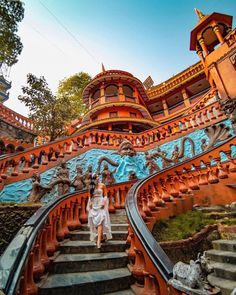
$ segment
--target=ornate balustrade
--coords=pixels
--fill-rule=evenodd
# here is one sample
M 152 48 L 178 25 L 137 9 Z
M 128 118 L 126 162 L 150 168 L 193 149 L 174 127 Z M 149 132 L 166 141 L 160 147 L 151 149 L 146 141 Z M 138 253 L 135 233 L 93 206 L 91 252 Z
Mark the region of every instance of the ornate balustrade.
M 0 288 L 6 295 L 25 294 L 32 295 L 37 294 L 38 288 L 36 283 L 40 278 L 47 271 L 50 261 L 49 257 L 53 256 L 59 245 L 59 241 L 61 241 L 68 237 L 69 230 L 80 229 L 82 224 L 87 223 L 87 213 L 86 208 L 88 196 L 88 192 L 84 192 L 79 193 L 77 192 L 65 195 L 57 199 L 52 203 L 39 209 L 24 225 L 12 241 L 0 259 Z M 113 214 L 116 209 L 125 208 L 125 197 L 129 188 L 133 185 L 131 182 L 108 187 L 109 211 Z
M 173 265 L 165 253 L 153 237 L 150 231 L 157 219 L 174 216 L 192 209 L 193 205 L 197 203 L 205 202 L 205 195 L 194 196 L 193 192 L 206 187 L 216 185 L 221 186 L 218 192 L 214 191 L 214 196 L 211 200 L 211 204 L 218 203 L 229 203 L 236 200 L 235 192 L 230 198 L 230 190 L 226 191 L 223 187 L 229 176 L 235 180 L 236 163 L 231 156 L 231 146 L 236 144 L 236 136 L 222 145 L 190 160 L 151 176 L 144 180 L 140 181 L 131 188 L 126 199 L 126 207 L 129 223 L 129 233 L 127 241 L 129 245 L 128 255 L 130 260 L 132 273 L 139 285 L 143 285 L 143 289 L 142 294 L 158 294 L 162 295 L 171 294 L 185 294 L 176 290 L 167 283 L 172 276 Z M 222 151 L 227 158 L 226 162 L 221 161 Z M 220 196 L 224 190 L 224 197 Z
M 182 72 L 173 77 L 166 81 L 154 87 L 149 91 L 148 92 L 148 96 L 151 98 L 155 97 L 162 96 L 177 87 L 178 87 L 185 82 L 186 82 L 190 79 L 193 79 L 193 77 L 198 76 L 203 73 L 204 73 L 204 68 L 201 62 L 199 62 L 194 65 L 188 68 Z
M 9 108 L 8 108 L 2 104 L 0 104 L 0 119 L 2 119 L 6 122 L 16 127 L 17 128 L 19 128 L 31 133 L 36 134 L 34 129 L 33 122 L 28 118 L 15 112 Z
M 236 165 L 230 154 L 230 147 L 236 143 L 235 136 L 217 148 L 174 167 L 165 170 L 159 174 L 153 175 L 131 187 L 133 183 L 122 183 L 108 187 L 109 210 L 112 214 L 117 209 L 124 208 L 126 196 L 129 189 L 126 205 L 130 226 L 127 242 L 130 246 L 128 252 L 131 265 L 131 271 L 138 282 L 144 285 L 142 294 L 181 294 L 166 283 L 172 276 L 172 265 L 165 253 L 153 238 L 149 230 L 158 216 L 170 216 L 192 208 L 190 191 L 199 189 L 200 185 L 213 184 L 225 180 L 228 175 L 236 171 Z M 36 295 L 38 291 L 37 282 L 47 270 L 50 263 L 49 257 L 53 256 L 59 245 L 59 242 L 67 238 L 70 230 L 79 229 L 83 223 L 87 222 L 86 206 L 89 192 L 83 191 L 68 194 L 58 198 L 53 202 L 39 209 L 24 225 L 15 237 L 0 259 L 0 287 L 6 295 L 23 294 Z M 223 151 L 229 160 L 225 163 L 221 163 L 219 155 Z M 205 168 L 200 169 L 200 161 L 205 162 Z M 211 165 L 213 158 L 217 166 Z
M 107 131 L 89 130 L 40 146 L 28 149 L 20 153 L 10 155 L 0 160 L 0 187 L 13 182 L 31 177 L 35 170 L 42 172 L 57 165 L 59 160 L 63 158 L 67 160 L 76 156 L 81 153 L 93 148 L 116 149 L 124 138 L 130 140 L 133 144 L 137 151 L 144 151 L 168 141 L 173 140 L 200 128 L 206 127 L 207 125 L 216 123 L 223 119 L 224 117 L 220 111 L 218 101 L 190 115 L 175 120 L 148 131 L 136 134 L 111 132 Z

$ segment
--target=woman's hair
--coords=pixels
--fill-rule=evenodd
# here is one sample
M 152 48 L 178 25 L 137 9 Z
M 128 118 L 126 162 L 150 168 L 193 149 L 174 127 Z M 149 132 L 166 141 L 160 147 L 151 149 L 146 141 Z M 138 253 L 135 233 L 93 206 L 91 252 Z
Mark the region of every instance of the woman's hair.
M 97 176 L 95 173 L 94 175 L 91 176 L 93 177 L 91 177 L 89 186 L 90 196 L 93 197 L 94 191 L 96 186 L 96 182 Z

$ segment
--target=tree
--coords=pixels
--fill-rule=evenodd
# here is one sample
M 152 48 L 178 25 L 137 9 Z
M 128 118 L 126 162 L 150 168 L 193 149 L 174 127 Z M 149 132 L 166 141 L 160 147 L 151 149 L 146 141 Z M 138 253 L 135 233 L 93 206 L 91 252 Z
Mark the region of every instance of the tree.
M 11 66 L 17 62 L 17 56 L 21 53 L 23 46 L 18 35 L 16 33 L 18 29 L 18 23 L 23 20 L 24 14 L 24 10 L 23 3 L 19 0 L 0 0 L 0 49 L 1 47 L 0 54 L 0 68 L 3 63 L 9 66 Z
M 59 99 L 55 96 L 49 88 L 45 78 L 43 77 L 38 78 L 32 74 L 27 74 L 27 86 L 22 87 L 23 94 L 18 97 L 19 100 L 25 103 L 26 106 L 29 107 L 29 117 L 33 120 L 35 128 L 37 129 L 40 134 L 50 136 L 51 141 L 55 140 L 59 136 L 66 134 L 65 128 L 65 124 L 70 121 L 71 113 L 71 105 L 69 100 L 66 96 Z
M 80 117 L 85 108 L 82 99 L 82 94 L 84 87 L 88 84 L 91 79 L 89 75 L 81 72 L 81 73 L 75 75 L 61 81 L 58 90 L 57 96 L 55 96 L 49 88 L 45 78 L 43 76 L 38 78 L 32 74 L 27 74 L 27 86 L 22 87 L 23 94 L 18 97 L 19 100 L 23 102 L 30 109 L 29 117 L 33 120 L 35 128 L 37 129 L 40 134 L 50 136 L 51 141 L 55 140 L 58 137 L 66 134 L 66 126 L 74 119 Z
M 78 118 L 85 113 L 86 109 L 86 107 L 83 101 L 82 94 L 82 93 L 84 89 L 89 83 L 91 81 L 91 77 L 87 73 L 81 72 L 60 81 L 58 89 L 58 96 L 59 98 L 66 97 L 69 99 L 72 106 L 71 120 Z

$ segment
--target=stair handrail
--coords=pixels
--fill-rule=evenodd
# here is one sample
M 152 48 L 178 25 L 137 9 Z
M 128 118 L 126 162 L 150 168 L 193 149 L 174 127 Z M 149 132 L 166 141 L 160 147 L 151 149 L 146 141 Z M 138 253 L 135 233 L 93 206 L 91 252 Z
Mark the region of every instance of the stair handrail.
M 27 269 L 29 263 L 29 256 L 42 230 L 48 225 L 47 223 L 51 217 L 50 216 L 54 211 L 58 215 L 60 210 L 58 206 L 72 210 L 66 205 L 71 204 L 76 200 L 85 214 L 86 212 L 86 201 L 88 197 L 88 190 L 84 190 L 79 192 L 77 191 L 63 195 L 57 198 L 50 203 L 38 209 L 24 224 L 10 243 L 0 258 L 0 290 L 3 290 L 6 295 L 15 295 L 17 290 L 21 287 L 19 286 L 23 271 L 24 273 Z M 115 184 L 111 186 L 108 186 L 108 196 L 111 200 L 110 194 L 116 190 L 123 194 L 117 202 L 116 207 L 119 208 L 124 208 L 125 204 L 125 197 L 124 192 L 129 189 L 134 182 L 122 182 L 124 183 Z M 78 217 L 78 213 L 77 211 L 76 221 L 82 221 L 82 218 Z M 109 210 L 115 210 L 113 204 L 111 208 L 109 205 Z M 82 223 L 87 222 L 86 216 Z M 67 215 L 68 221 L 69 219 Z
M 137 200 L 139 191 L 148 183 L 152 180 L 159 178 L 159 179 L 170 176 L 171 171 L 176 171 L 181 167 L 185 169 L 189 168 L 190 170 L 194 162 L 199 161 L 199 163 L 214 152 L 215 155 L 216 151 L 218 154 L 223 151 L 223 147 L 231 148 L 232 145 L 236 146 L 236 134 L 219 145 L 215 146 L 204 152 L 198 155 L 173 166 L 166 168 L 159 172 L 153 174 L 135 183 L 129 191 L 126 197 L 126 206 L 125 206 L 129 223 L 133 231 L 135 237 L 134 239 L 138 238 L 139 241 L 142 245 L 145 250 L 147 255 L 150 259 L 158 272 L 166 282 L 166 285 L 168 285 L 168 280 L 172 278 L 173 274 L 173 265 L 172 263 L 157 241 L 155 240 L 153 236 L 149 230 L 142 217 L 138 207 Z M 234 163 L 234 171 L 236 170 L 236 166 Z

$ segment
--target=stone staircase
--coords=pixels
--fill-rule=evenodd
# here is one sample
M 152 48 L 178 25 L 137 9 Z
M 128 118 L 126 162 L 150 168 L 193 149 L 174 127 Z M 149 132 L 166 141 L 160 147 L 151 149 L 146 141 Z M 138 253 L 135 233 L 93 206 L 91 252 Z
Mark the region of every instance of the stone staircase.
M 207 251 L 207 256 L 210 258 L 211 264 L 214 270 L 214 273 L 210 274 L 208 277 L 209 282 L 214 286 L 219 287 L 222 295 L 229 295 L 233 293 L 232 292 L 236 287 L 236 240 L 217 240 L 213 242 L 213 249 Z M 234 294 L 236 294 L 236 290 L 235 292 Z
M 117 210 L 116 214 L 111 214 L 112 233 L 113 239 L 102 244 L 101 249 L 97 249 L 95 244 L 89 241 L 89 229 L 85 224 L 81 230 L 71 232 L 69 238 L 60 244 L 59 252 L 55 256 L 48 270 L 48 274 L 42 278 L 39 284 L 39 295 L 78 295 L 82 294 L 91 295 L 109 294 L 130 295 L 134 294 L 130 288 L 131 284 L 134 282 L 131 274 L 127 267 L 128 261 L 126 250 L 126 245 L 127 229 L 128 225 L 125 210 Z

